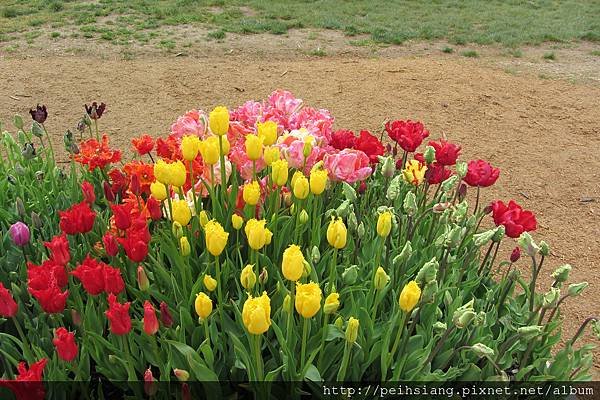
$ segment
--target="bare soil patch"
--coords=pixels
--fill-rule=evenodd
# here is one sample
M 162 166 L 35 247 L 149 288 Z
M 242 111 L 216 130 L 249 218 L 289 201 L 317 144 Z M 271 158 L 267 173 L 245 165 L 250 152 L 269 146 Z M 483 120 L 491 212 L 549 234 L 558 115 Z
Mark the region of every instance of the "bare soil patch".
M 63 49 L 0 56 L 0 120 L 10 122 L 14 113 L 26 115 L 29 108 L 39 102 L 48 105 L 50 115 L 47 125 L 57 146 L 62 142 L 62 133 L 68 128 L 73 128 L 83 111 L 83 104 L 95 100 L 107 102 L 108 111 L 100 122 L 116 146 L 127 149 L 131 137 L 146 132 L 156 135 L 166 133 L 177 116 L 194 107 L 209 109 L 218 104 L 238 105 L 249 99 L 261 99 L 277 88 L 289 89 L 309 104 L 332 110 L 338 128 L 379 130 L 383 121 L 390 118 L 409 118 L 424 121 L 435 139 L 442 134 L 463 145 L 465 159 L 482 158 L 503 169 L 497 186 L 483 192 L 484 201 L 514 199 L 537 214 L 540 227 L 534 236 L 550 243 L 552 252 L 541 275 L 540 288 L 549 288 L 551 270 L 565 262 L 574 266 L 571 281 L 589 281 L 590 287 L 582 297 L 568 300 L 563 309 L 568 316 L 564 329 L 569 339 L 587 316 L 600 314 L 598 293 L 600 286 L 597 261 L 600 249 L 600 86 L 594 82 L 600 75 L 598 62 L 590 59 L 583 79 L 541 79 L 537 70 L 525 65 L 523 72 L 507 73 L 501 62 L 513 61 L 507 57 L 473 59 L 439 52 L 439 44 L 420 45 L 432 49 L 402 53 L 402 49 L 382 48 L 371 54 L 362 47 L 350 46 L 359 52 L 344 53 L 340 51 L 333 57 L 309 57 L 293 48 L 268 52 L 264 35 L 251 42 L 223 43 L 224 51 L 209 46 L 202 55 L 189 52 L 187 57 L 161 56 L 140 53 L 131 60 L 122 60 L 120 55 L 100 49 L 97 55 L 71 55 Z M 279 37 L 268 36 L 271 48 L 277 48 Z M 511 247 L 507 244 L 501 255 L 507 259 Z M 310 39 L 297 39 L 306 49 Z M 600 371 L 600 355 L 596 355 L 596 371 Z M 553 62 L 538 62 L 557 66 L 561 58 Z M 598 344 L 588 333 L 586 341 Z M 280 46 L 291 46 L 289 40 Z M 482 52 L 500 50 L 478 49 Z

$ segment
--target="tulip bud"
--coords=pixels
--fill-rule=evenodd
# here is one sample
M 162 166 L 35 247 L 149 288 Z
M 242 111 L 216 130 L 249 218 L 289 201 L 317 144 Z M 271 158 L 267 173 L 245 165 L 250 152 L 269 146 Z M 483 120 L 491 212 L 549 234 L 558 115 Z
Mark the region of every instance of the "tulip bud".
M 457 328 L 462 329 L 466 327 L 476 316 L 473 308 L 474 300 L 471 301 L 464 305 L 460 307 L 454 312 L 453 317 L 453 324 L 457 326 Z
M 40 182 L 44 180 L 44 177 L 45 175 L 43 171 L 39 170 L 40 171 L 36 171 L 34 175 L 36 179 L 36 180 L 40 181 Z
M 312 270 L 312 269 L 309 263 L 305 260 L 303 262 L 303 268 L 302 277 L 305 278 L 309 276 Z
M 540 246 L 540 250 L 539 251 L 542 256 L 548 256 L 550 251 L 549 245 L 544 241 L 542 240 L 539 245 Z
M 299 215 L 299 223 L 302 225 L 306 224 L 308 222 L 309 218 L 308 214 L 305 209 L 302 209 L 302 210 Z
M 521 255 L 519 247 L 515 247 L 511 253 L 510 258 L 511 263 L 513 263 L 517 262 L 520 258 Z
M 544 327 L 535 325 L 536 326 L 527 326 L 518 328 L 517 331 L 518 334 L 521 335 L 524 340 L 530 340 L 534 339 L 539 336 L 542 332 Z
M 396 268 L 401 264 L 407 261 L 412 255 L 413 249 L 412 250 L 412 245 L 410 241 L 407 241 L 404 246 L 402 250 L 398 255 L 394 257 L 393 261 L 392 261 L 395 268 Z
M 27 160 L 29 160 L 33 159 L 36 155 L 36 151 L 34 146 L 33 143 L 25 143 L 25 144 L 22 149 L 21 153 L 23 157 Z
M 22 116 L 18 114 L 15 114 L 13 120 L 13 122 L 16 128 L 22 130 L 24 126 Z
M 231 219 L 233 228 L 236 230 L 242 229 L 241 228 L 242 226 L 244 221 L 242 217 L 240 215 L 233 213 Z
M 30 231 L 27 225 L 19 221 L 9 227 L 9 235 L 11 239 L 16 246 L 21 247 L 25 246 L 30 240 Z
M 177 368 L 173 370 L 173 371 L 179 382 L 184 382 L 188 381 L 190 375 L 188 371 L 181 369 L 177 369 Z
M 313 147 L 312 143 L 309 141 L 305 141 L 303 149 L 303 154 L 304 158 L 308 158 L 310 155 L 312 151 Z
M 497 228 L 496 228 L 485 231 L 481 233 L 473 235 L 473 238 L 475 246 L 480 247 L 485 244 L 492 239 L 492 237 L 496 234 Z
M 16 211 L 18 216 L 22 218 L 25 217 L 26 213 L 24 204 L 21 198 L 19 197 L 17 197 L 15 201 L 15 205 Z
M 351 204 L 349 200 L 344 200 L 336 210 L 336 214 L 340 217 L 344 218 L 348 216 L 349 210 L 350 204 Z
M 392 158 L 392 157 L 387 156 L 389 157 L 385 157 L 381 165 L 382 171 L 382 175 L 387 178 L 391 178 L 394 175 L 395 171 L 395 164 Z
M 158 390 L 158 386 L 153 376 L 152 372 L 149 367 L 145 372 L 144 375 L 144 390 L 146 394 L 150 397 L 155 395 L 156 394 Z
M 173 319 L 168 306 L 164 301 L 160 303 L 160 318 L 163 325 L 167 327 L 171 327 L 173 323 Z
M 205 210 L 201 210 L 199 214 L 199 222 L 201 227 L 204 228 L 209 221 L 209 218 L 207 213 Z
M 146 291 L 149 289 L 150 283 L 146 273 L 145 270 L 141 264 L 137 268 L 137 278 L 138 288 L 142 291 Z
M 345 181 L 342 181 L 342 189 L 346 200 L 353 203 L 357 200 L 357 197 L 355 189 L 349 184 Z
M 496 231 L 492 238 L 492 241 L 496 243 L 497 243 L 501 241 L 505 234 L 505 227 L 502 225 L 501 225 L 496 228 Z
M 351 316 L 348 322 L 345 334 L 346 341 L 350 344 L 354 344 L 356 342 L 358 335 L 359 325 L 359 320 L 352 317 Z
M 415 215 L 418 209 L 416 202 L 416 197 L 415 195 L 412 191 L 407 193 L 404 199 L 403 204 L 403 208 L 407 215 L 411 216 Z
M 434 302 L 436 295 L 439 291 L 439 287 L 437 281 L 433 280 L 427 283 L 426 283 L 422 292 L 421 299 L 422 302 L 426 304 L 430 304 Z
M 465 162 L 457 162 L 456 165 L 456 173 L 459 179 L 461 179 L 465 177 L 467 173 L 468 169 L 468 164 Z
M 264 267 L 263 267 L 259 275 L 259 283 L 263 286 L 265 285 L 268 280 L 269 277 L 267 269 Z
M 184 234 L 182 225 L 179 222 L 175 221 L 172 224 L 172 232 L 173 236 L 177 239 L 181 239 L 183 237 L 183 233 Z
M 393 221 L 392 213 L 388 210 L 379 215 L 376 227 L 377 234 L 383 238 L 387 237 L 390 233 L 392 228 L 392 219 Z
M 139 178 L 140 177 L 136 174 L 132 174 L 129 187 L 131 192 L 138 197 L 141 193 L 141 186 Z
M 243 287 L 247 290 L 251 290 L 254 286 L 256 283 L 257 277 L 256 279 L 256 274 L 254 272 L 253 265 L 245 265 L 247 266 L 242 269 L 240 276 L 240 282 L 242 286 Z
M 345 284 L 349 286 L 354 284 L 356 281 L 358 277 L 358 269 L 357 265 L 351 265 L 350 267 L 346 268 L 342 274 L 342 279 Z
M 434 150 L 436 149 L 431 146 L 426 146 L 425 150 L 423 154 L 424 159 L 427 165 L 432 164 L 435 160 L 436 151 Z
M 568 290 L 568 295 L 571 297 L 575 297 L 579 295 L 587 288 L 588 284 L 588 282 L 582 282 L 580 283 L 576 283 L 569 285 Z
M 180 239 L 180 251 L 182 256 L 185 257 L 189 256 L 191 252 L 191 247 L 187 237 L 183 235 Z
M 458 180 L 459 179 L 457 175 L 453 175 L 441 183 L 441 188 L 442 192 L 446 193 L 453 189 L 456 184 Z
M 205 274 L 203 280 L 204 287 L 210 292 L 214 291 L 217 287 L 218 283 L 217 282 L 211 275 L 207 274 Z
M 312 250 L 311 251 L 311 260 L 313 264 L 317 264 L 320 260 L 321 256 L 318 246 L 313 246 Z
M 358 222 L 356 216 L 357 215 L 353 212 L 352 212 L 350 213 L 349 214 L 347 220 L 349 230 L 352 231 L 356 231 L 358 226 Z
M 365 234 L 365 230 L 363 222 L 361 221 L 357 229 L 357 232 L 358 238 L 362 238 L 364 235 Z
M 409 281 L 403 288 L 400 294 L 399 299 L 399 305 L 402 311 L 406 313 L 410 313 L 414 309 L 418 303 L 421 297 L 421 290 L 418 284 L 414 281 Z
M 373 284 L 375 289 L 377 290 L 381 290 L 386 286 L 390 279 L 389 275 L 386 273 L 384 269 L 380 266 L 377 270 L 375 274 Z
M 432 326 L 434 334 L 439 334 L 445 332 L 447 329 L 447 324 L 444 323 L 440 321 L 436 321 Z
M 70 311 L 73 324 L 77 326 L 81 326 L 81 316 L 77 310 L 75 309 L 71 309 Z
M 103 184 L 103 190 L 105 197 L 108 202 L 114 202 L 115 200 L 115 196 L 113 192 L 112 191 L 110 184 L 106 181 L 104 181 Z
M 325 314 L 334 314 L 338 309 L 340 305 L 339 300 L 339 294 L 335 292 L 330 293 L 325 300 L 325 303 L 323 307 L 323 310 Z
M 291 298 L 289 294 L 287 294 L 284 299 L 282 307 L 284 312 L 288 313 L 291 312 Z
M 542 307 L 545 308 L 552 308 L 556 306 L 560 297 L 560 289 L 558 288 L 552 287 L 543 297 Z
M 436 280 L 439 264 L 434 256 L 430 261 L 426 262 L 423 266 L 419 271 L 417 275 L 416 280 L 418 283 L 425 284 Z M 411 242 L 406 242 L 409 243 Z
M 567 264 L 566 264 L 557 268 L 551 275 L 552 279 L 553 277 L 557 283 L 561 283 L 565 282 L 568 278 L 569 274 L 572 269 L 571 265 Z
M 531 236 L 528 232 L 523 232 L 517 241 L 519 246 L 523 249 L 528 256 L 533 257 L 540 251 L 539 247 L 533 240 Z
M 337 320 L 334 321 L 334 325 L 339 329 L 341 330 L 343 328 L 343 324 L 344 322 L 342 317 L 341 316 L 335 319 Z
M 487 346 L 481 343 L 477 343 L 471 346 L 471 350 L 480 358 L 487 357 L 493 357 L 495 353 L 494 354 L 494 350 Z

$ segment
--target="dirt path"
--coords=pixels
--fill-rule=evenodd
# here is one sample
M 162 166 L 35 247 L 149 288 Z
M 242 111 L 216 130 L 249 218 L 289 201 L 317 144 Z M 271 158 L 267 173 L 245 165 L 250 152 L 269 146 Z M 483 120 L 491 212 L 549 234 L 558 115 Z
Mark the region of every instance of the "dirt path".
M 498 68 L 490 68 L 485 61 L 439 55 L 373 59 L 345 57 L 310 59 L 292 58 L 288 61 L 268 61 L 268 57 L 251 61 L 237 57 L 185 58 L 161 57 L 128 61 L 74 56 L 59 56 L 28 58 L 0 58 L 0 120 L 9 121 L 14 113 L 26 114 L 28 108 L 38 102 L 47 104 L 50 114 L 47 125 L 54 134 L 54 141 L 60 144 L 62 132 L 75 124 L 83 111 L 83 104 L 92 100 L 106 101 L 109 110 L 101 122 L 119 146 L 127 147 L 130 136 L 144 132 L 164 134 L 177 116 L 194 107 L 209 109 L 218 104 L 236 106 L 249 99 L 261 99 L 277 88 L 287 88 L 311 105 L 331 109 L 338 127 L 376 130 L 386 118 L 407 118 L 423 120 L 435 139 L 443 133 L 464 147 L 464 158 L 483 158 L 502 168 L 501 178 L 495 187 L 484 192 L 485 200 L 514 198 L 525 207 L 537 213 L 540 226 L 534 237 L 551 243 L 552 253 L 542 272 L 540 287 L 548 288 L 552 270 L 563 263 L 573 264 L 572 282 L 588 281 L 591 285 L 583 296 L 566 302 L 564 309 L 568 317 L 565 337 L 570 337 L 586 317 L 600 314 L 598 260 L 600 239 L 600 86 L 541 79 L 534 74 L 514 76 Z M 10 98 L 16 94 L 28 94 L 30 98 Z M 594 360 L 600 372 L 600 354 Z M 587 334 L 586 340 L 599 344 Z

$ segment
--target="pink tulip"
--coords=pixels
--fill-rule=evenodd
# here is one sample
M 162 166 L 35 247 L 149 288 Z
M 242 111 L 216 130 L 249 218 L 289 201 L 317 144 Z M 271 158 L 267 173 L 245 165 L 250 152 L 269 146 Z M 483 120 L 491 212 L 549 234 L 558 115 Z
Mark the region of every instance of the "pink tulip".
M 332 180 L 343 181 L 350 183 L 352 183 L 366 179 L 372 173 L 372 169 L 369 165 L 369 159 L 367 155 L 361 151 L 350 149 L 345 149 L 337 153 L 329 154 L 324 157 L 324 164 Z

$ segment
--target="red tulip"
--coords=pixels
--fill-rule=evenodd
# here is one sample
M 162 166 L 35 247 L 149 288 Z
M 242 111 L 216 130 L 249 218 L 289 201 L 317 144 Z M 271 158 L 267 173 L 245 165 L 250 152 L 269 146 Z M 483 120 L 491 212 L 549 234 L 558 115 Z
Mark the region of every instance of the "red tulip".
M 62 288 L 68 285 L 68 277 L 64 266 L 56 262 L 52 259 L 49 259 L 44 261 L 40 266 L 28 261 L 27 265 L 28 285 L 32 289 L 41 290 L 53 285 L 55 285 Z
M 332 133 L 332 138 L 330 142 L 331 146 L 338 150 L 342 150 L 348 148 L 354 148 L 355 142 L 356 144 L 357 139 L 353 132 L 348 130 L 339 130 Z
M 399 121 L 393 121 L 386 123 L 385 128 L 390 138 L 397 142 L 404 151 L 409 152 L 414 152 L 421 144 L 424 139 L 429 136 L 429 132 L 426 130 L 421 122 L 414 122 L 410 120 L 406 121 Z
M 18 309 L 18 305 L 13 298 L 9 290 L 0 282 L 0 316 L 2 317 L 9 318 L 14 317 L 17 313 Z
M 116 296 L 112 293 L 108 295 L 109 309 L 105 313 L 109 321 L 110 329 L 111 332 L 116 335 L 126 335 L 131 329 L 131 320 L 129 315 L 130 301 L 123 304 L 118 303 Z
M 127 257 L 134 262 L 138 263 L 143 261 L 146 257 L 149 251 L 147 243 L 135 236 L 130 236 L 118 239 L 121 244 L 125 250 Z
M 500 173 L 500 170 L 491 166 L 490 164 L 483 160 L 473 160 L 468 163 L 468 168 L 466 176 L 465 175 L 464 180 L 468 185 L 476 187 L 488 187 L 494 184 L 498 178 Z
M 182 400 L 192 400 L 190 388 L 189 384 L 185 383 L 182 383 L 181 392 L 182 396 Z
M 145 372 L 143 377 L 144 379 L 144 390 L 146 394 L 150 397 L 154 396 L 158 390 L 158 387 L 153 376 L 152 372 L 150 368 L 148 368 Z
M 102 238 L 105 251 L 106 251 L 107 255 L 115 257 L 118 254 L 119 250 L 117 239 L 111 234 L 107 232 Z
M 521 254 L 519 246 L 515 247 L 511 253 L 510 258 L 511 263 L 513 263 L 517 262 L 520 258 Z
M 370 164 L 375 164 L 379 162 L 378 156 L 384 155 L 385 149 L 379 139 L 366 130 L 362 130 L 359 137 L 357 138 L 353 148 L 357 150 L 363 151 L 369 158 Z
M 147 299 L 144 303 L 144 307 L 143 328 L 145 333 L 149 335 L 153 335 L 159 330 L 159 325 L 155 310 L 153 306 Z
M 50 258 L 56 263 L 65 266 L 70 260 L 69 242 L 65 233 L 60 235 L 54 236 L 50 242 L 44 242 L 44 246 L 50 250 Z
M 104 292 L 114 294 L 116 295 L 122 292 L 125 288 L 125 284 L 122 278 L 120 269 L 109 266 L 104 264 L 103 272 L 104 282 Z
M 94 188 L 94 187 L 91 183 L 87 181 L 83 181 L 81 185 L 81 187 L 84 199 L 90 206 L 93 205 L 96 199 Z
M 132 174 L 130 180 L 130 184 L 129 186 L 130 190 L 134 195 L 139 196 L 141 193 L 141 185 L 139 177 L 137 174 Z
M 160 219 L 162 216 L 160 204 L 154 197 L 149 197 L 146 203 L 146 206 L 150 215 L 151 219 L 155 221 Z
M 114 202 L 115 200 L 115 196 L 112 190 L 111 186 L 108 182 L 104 181 L 103 184 L 103 189 L 105 197 L 108 202 Z
M 131 206 L 129 202 L 124 204 L 117 204 L 119 205 L 112 204 L 110 205 L 113 215 L 116 227 L 121 230 L 127 230 L 131 225 Z
M 154 145 L 154 141 L 152 137 L 147 134 L 142 134 L 139 138 L 135 138 L 131 140 L 131 142 L 134 148 L 140 156 L 150 153 L 153 149 Z
M 64 311 L 66 305 L 66 301 L 69 293 L 68 290 L 62 291 L 60 289 L 56 284 L 52 284 L 44 289 L 37 290 L 29 287 L 29 291 L 33 297 L 37 300 L 44 311 L 49 314 L 60 313 Z
M 439 142 L 431 141 L 428 143 L 436 150 L 435 158 L 438 163 L 443 166 L 450 166 L 456 164 L 456 161 L 460 153 L 461 147 L 455 144 L 449 142 L 441 138 Z
M 506 228 L 506 235 L 512 238 L 518 238 L 524 231 L 534 231 L 537 227 L 537 222 L 535 216 L 532 211 L 522 210 L 524 209 L 511 199 L 507 206 L 501 201 L 492 202 L 493 220 L 497 226 L 502 225 Z
M 67 331 L 64 327 L 59 327 L 55 332 L 55 338 L 53 339 L 53 343 L 56 349 L 59 358 L 65 361 L 69 362 L 76 358 L 78 351 L 78 347 L 75 340 L 75 333 Z
M 87 255 L 83 262 L 77 266 L 77 268 L 70 273 L 74 276 L 77 277 L 82 284 L 85 291 L 92 296 L 98 295 L 104 291 L 105 286 L 104 282 L 103 265 L 99 262 Z
M 173 319 L 168 306 L 164 301 L 160 303 L 160 316 L 162 324 L 167 327 L 171 327 L 173 323 Z
M 442 165 L 437 162 L 434 162 L 427 166 L 427 169 L 425 173 L 425 177 L 429 184 L 439 184 L 449 178 L 453 173 L 443 165 Z
M 111 183 L 111 190 L 114 195 L 119 195 L 122 197 L 129 184 L 128 178 L 121 170 L 117 169 L 113 169 L 108 173 Z
M 59 211 L 60 223 L 60 227 L 63 232 L 67 234 L 72 235 L 79 233 L 86 233 L 92 230 L 94 223 L 96 213 L 89 207 L 89 204 L 84 201 L 74 205 L 69 209 L 63 211 Z
M 6 387 L 14 393 L 17 400 L 43 400 L 45 397 L 45 392 L 42 377 L 44 368 L 47 362 L 47 358 L 44 358 L 31 365 L 29 369 L 27 369 L 25 362 L 20 362 L 17 367 L 18 374 L 15 380 L 0 379 L 0 386 Z

